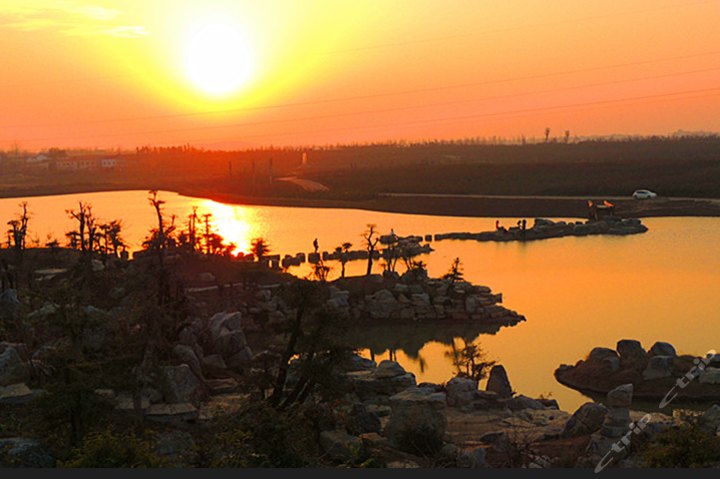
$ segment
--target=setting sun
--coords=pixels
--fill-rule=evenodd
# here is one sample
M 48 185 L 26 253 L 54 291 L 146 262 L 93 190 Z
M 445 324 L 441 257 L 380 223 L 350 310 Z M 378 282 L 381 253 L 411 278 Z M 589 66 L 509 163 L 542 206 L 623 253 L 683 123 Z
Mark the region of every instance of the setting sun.
M 185 73 L 195 86 L 207 94 L 222 96 L 234 93 L 247 83 L 252 73 L 252 66 L 251 52 L 247 41 L 240 30 L 229 25 L 219 24 L 208 24 L 190 33 L 185 49 Z

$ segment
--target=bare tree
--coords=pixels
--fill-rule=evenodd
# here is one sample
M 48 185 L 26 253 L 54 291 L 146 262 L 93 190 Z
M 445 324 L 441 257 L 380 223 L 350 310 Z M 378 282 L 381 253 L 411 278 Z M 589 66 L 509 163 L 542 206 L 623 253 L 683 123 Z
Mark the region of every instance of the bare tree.
M 341 278 L 345 278 L 345 266 L 349 259 L 348 255 L 352 244 L 348 242 L 344 242 L 334 250 L 338 253 L 338 254 L 341 265 Z
M 545 143 L 547 144 L 549 141 L 549 137 L 551 130 L 549 127 L 546 127 L 545 130 Z
M 79 201 L 77 210 L 65 210 L 70 218 L 77 221 L 77 229 L 71 231 L 65 234 L 69 240 L 71 247 L 78 249 L 84 254 L 90 254 L 96 249 L 100 236 L 97 223 L 92 211 L 92 205 Z
M 371 275 L 375 249 L 380 240 L 379 235 L 377 231 L 377 226 L 374 224 L 368 224 L 367 229 L 362 235 L 366 249 L 368 253 L 368 262 L 366 275 L 368 276 Z
M 27 202 L 21 202 L 19 205 L 22 211 L 16 219 L 11 220 L 7 223 L 10 227 L 7 233 L 8 235 L 8 247 L 12 247 L 20 255 L 26 246 L 27 232 L 29 219 L 28 204 Z

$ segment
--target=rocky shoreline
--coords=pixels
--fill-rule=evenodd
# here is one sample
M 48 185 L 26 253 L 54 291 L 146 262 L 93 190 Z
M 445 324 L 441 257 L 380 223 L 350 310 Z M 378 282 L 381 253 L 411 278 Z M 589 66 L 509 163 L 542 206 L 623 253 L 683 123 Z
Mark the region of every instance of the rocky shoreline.
M 466 240 L 503 242 L 518 241 L 529 241 L 572 236 L 608 235 L 622 236 L 645 233 L 649 230 L 639 219 L 635 218 L 624 219 L 616 217 L 609 217 L 603 220 L 568 222 L 564 221 L 554 221 L 542 218 L 535 218 L 532 227 L 525 229 L 519 226 L 514 226 L 506 229 L 501 227 L 496 230 L 477 233 L 462 232 L 439 234 L 434 235 L 434 241 L 451 240 Z
M 675 402 L 696 402 L 716 401 L 720 394 L 720 357 L 679 355 L 671 344 L 663 342 L 657 342 L 646 352 L 639 341 L 626 339 L 618 342 L 615 349 L 599 347 L 593 349 L 584 360 L 580 360 L 574 365 L 561 365 L 555 372 L 555 377 L 561 384 L 592 396 L 602 395 L 623 384 L 633 384 L 635 398 L 644 400 L 661 401 L 671 393 Z

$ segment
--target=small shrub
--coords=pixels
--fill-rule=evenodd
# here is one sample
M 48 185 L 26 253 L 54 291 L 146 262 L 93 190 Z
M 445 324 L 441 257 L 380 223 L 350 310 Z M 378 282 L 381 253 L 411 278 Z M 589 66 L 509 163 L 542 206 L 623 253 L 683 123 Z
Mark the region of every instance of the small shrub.
M 131 434 L 117 434 L 109 430 L 88 435 L 80 447 L 74 449 L 69 460 L 61 463 L 61 467 L 76 468 L 139 468 L 162 467 L 166 465 L 162 459 L 154 453 L 152 446 L 147 442 Z
M 714 466 L 720 462 L 720 438 L 700 429 L 694 425 L 665 430 L 647 443 L 642 453 L 646 467 L 671 468 L 685 468 Z

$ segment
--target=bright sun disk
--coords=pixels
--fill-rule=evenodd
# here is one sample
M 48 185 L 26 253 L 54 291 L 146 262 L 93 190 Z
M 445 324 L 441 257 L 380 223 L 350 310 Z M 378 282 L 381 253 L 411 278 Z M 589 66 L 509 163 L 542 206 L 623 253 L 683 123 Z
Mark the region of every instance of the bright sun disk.
M 185 52 L 185 69 L 188 77 L 196 87 L 208 94 L 220 96 L 227 95 L 237 91 L 249 81 L 252 71 L 252 63 L 248 43 L 239 30 L 226 25 L 212 24 L 199 29 L 190 36 Z

